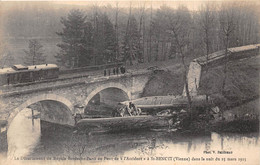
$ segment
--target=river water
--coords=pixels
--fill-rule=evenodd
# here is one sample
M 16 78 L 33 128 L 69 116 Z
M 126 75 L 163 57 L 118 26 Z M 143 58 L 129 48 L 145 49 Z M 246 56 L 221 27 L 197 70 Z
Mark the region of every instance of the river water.
M 16 116 L 8 130 L 8 145 L 9 147 L 7 155 L 8 159 L 44 159 L 51 158 L 52 160 L 59 159 L 77 159 L 81 158 L 96 161 L 99 157 L 106 160 L 118 158 L 124 160 L 139 159 L 162 159 L 162 161 L 168 157 L 174 158 L 178 161 L 185 161 L 185 158 L 189 158 L 192 161 L 202 161 L 202 157 L 210 161 L 219 157 L 221 162 L 224 157 L 226 162 L 237 164 L 242 161 L 243 163 L 254 164 L 260 161 L 260 139 L 257 133 L 239 134 L 235 133 L 221 134 L 213 132 L 209 135 L 191 136 L 182 136 L 166 130 L 156 130 L 150 131 L 146 130 L 115 133 L 97 133 L 90 135 L 75 133 L 73 129 L 59 125 L 42 122 L 38 119 L 31 120 L 31 109 L 25 109 Z M 226 160 L 229 158 L 234 158 L 231 160 Z M 35 110 L 34 114 L 38 113 Z

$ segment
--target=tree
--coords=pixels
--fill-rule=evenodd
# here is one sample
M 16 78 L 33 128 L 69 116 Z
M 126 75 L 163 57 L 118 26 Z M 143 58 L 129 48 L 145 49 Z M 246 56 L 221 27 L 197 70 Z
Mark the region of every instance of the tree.
M 12 65 L 13 65 L 14 59 L 14 58 L 11 54 L 9 48 L 6 43 L 2 42 L 0 42 L 0 67 L 8 67 Z
M 210 7 L 209 1 L 205 6 L 202 6 L 202 8 L 200 12 L 200 22 L 201 28 L 203 32 L 203 41 L 205 46 L 206 54 L 206 73 L 208 70 L 208 66 L 207 68 L 208 62 L 208 56 L 210 52 L 211 40 L 211 35 L 214 24 L 214 9 L 211 5 Z
M 185 58 L 187 55 L 187 48 L 189 44 L 189 37 L 191 20 L 191 16 L 187 8 L 183 6 L 179 6 L 177 10 L 174 14 L 175 15 L 167 15 L 167 17 L 170 23 L 168 32 L 171 34 L 173 39 L 175 40 L 176 46 L 178 53 L 180 53 L 182 61 L 183 71 L 184 69 L 183 77 L 184 83 L 185 95 L 187 96 L 188 104 L 188 110 L 190 113 L 191 115 L 191 99 L 189 91 L 188 83 L 187 78 L 187 73 L 188 69 L 185 62 Z
M 31 39 L 30 41 L 29 39 L 28 45 L 29 43 L 28 48 L 30 50 L 24 50 L 24 51 L 26 55 L 24 59 L 25 61 L 23 62 L 27 65 L 35 65 L 42 64 L 46 62 L 46 58 L 43 54 L 43 50 L 42 49 L 43 47 L 40 42 L 36 39 Z
M 206 6 L 202 6 L 202 8 L 200 12 L 200 19 L 199 23 L 203 32 L 203 42 L 205 47 L 206 55 L 206 72 L 205 74 L 207 78 L 208 76 L 208 65 L 210 49 L 212 43 L 211 42 L 212 38 L 211 36 L 213 32 L 212 31 L 214 24 L 214 9 L 212 4 L 211 6 L 209 2 L 204 5 Z M 205 89 L 206 99 L 208 102 L 208 95 L 209 81 L 206 81 L 206 85 Z
M 151 2 L 150 16 L 150 22 L 149 27 L 150 25 L 149 30 L 149 51 L 148 58 L 148 62 L 151 62 L 152 50 L 152 26 L 153 12 L 152 4 Z
M 71 10 L 69 13 L 67 18 L 62 17 L 61 19 L 61 23 L 62 23 L 64 27 L 62 32 L 57 32 L 58 35 L 62 37 L 62 42 L 64 43 L 58 44 L 56 45 L 61 49 L 59 53 L 55 56 L 59 62 L 67 67 L 73 68 L 75 67 L 79 67 L 79 61 L 81 61 L 80 57 L 84 56 L 84 49 L 82 48 L 84 43 L 83 44 L 84 29 L 86 25 L 85 21 L 86 17 L 80 10 Z
M 139 43 L 140 35 L 138 29 L 138 25 L 136 20 L 134 16 L 130 16 L 128 20 L 126 32 L 123 43 L 123 48 L 124 59 L 125 63 L 128 59 L 130 63 L 130 65 L 133 65 L 133 61 L 137 58 L 140 52 L 140 48 Z
M 222 36 L 225 49 L 225 59 L 224 68 L 223 73 L 224 71 L 224 76 L 221 90 L 222 94 L 224 94 L 224 90 L 226 82 L 227 74 L 227 64 L 229 59 L 228 58 L 228 52 L 229 44 L 231 36 L 235 29 L 235 17 L 234 13 L 235 13 L 234 9 L 232 6 L 228 6 L 232 4 L 222 4 L 221 9 L 219 12 L 219 16 L 220 26 Z
M 105 62 L 112 62 L 116 61 L 117 44 L 116 33 L 115 28 L 114 30 L 113 25 L 106 14 L 104 14 L 104 32 L 104 43 L 105 41 L 104 48 L 104 58 Z
M 115 19 L 115 26 L 116 40 L 116 61 L 118 61 L 119 57 L 119 37 L 118 22 L 118 15 L 119 11 L 118 6 L 118 2 L 116 2 L 116 12 L 115 16 L 116 14 Z
M 156 47 L 155 61 L 159 60 L 161 54 L 162 58 L 161 59 L 165 60 L 166 57 L 165 54 L 164 48 L 165 42 L 169 40 L 169 34 L 166 32 L 168 27 L 169 27 L 169 20 L 167 20 L 168 15 L 169 16 L 172 16 L 174 12 L 174 10 L 164 5 L 159 8 L 155 14 L 152 23 L 152 34 L 154 37 L 155 42 L 156 44 L 155 49 Z M 159 46 L 160 42 L 162 46 L 161 53 L 159 51 Z
M 234 19 L 235 24 L 234 35 L 231 36 L 229 44 L 230 44 L 230 47 L 240 46 L 242 45 L 253 44 L 257 43 L 257 40 L 259 28 L 259 19 L 258 15 L 259 15 L 258 11 L 259 7 L 255 2 L 238 2 L 240 3 L 232 4 L 232 7 L 234 11 L 235 21 Z
M 84 35 L 82 40 L 83 44 L 83 46 L 81 48 L 81 52 L 85 52 L 81 54 L 80 55 L 79 67 L 90 65 L 92 64 L 93 54 L 94 47 L 93 42 L 93 37 L 94 29 L 91 23 L 92 22 L 86 22 L 86 25 L 84 29 Z
M 95 22 L 93 39 L 94 45 L 94 52 L 95 64 L 102 64 L 115 61 L 116 57 L 116 51 L 117 47 L 116 40 L 116 32 L 113 26 L 113 25 L 106 14 L 100 14 L 96 13 L 95 15 L 94 22 Z
M 138 61 L 139 62 L 141 63 L 144 62 L 144 40 L 145 24 L 145 12 L 144 14 L 145 10 L 145 3 L 140 9 L 140 13 L 139 28 L 139 32 L 140 36 L 139 41 L 139 46 Z

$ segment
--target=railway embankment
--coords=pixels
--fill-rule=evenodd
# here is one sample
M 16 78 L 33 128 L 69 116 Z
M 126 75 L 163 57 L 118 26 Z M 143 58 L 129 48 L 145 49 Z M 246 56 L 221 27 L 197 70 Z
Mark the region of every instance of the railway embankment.
M 213 120 L 204 116 L 199 116 L 193 119 L 191 126 L 187 129 L 197 132 L 213 131 L 234 132 L 250 132 L 259 131 L 259 115 L 260 111 L 259 98 L 259 83 L 260 77 L 259 73 L 260 65 L 260 55 L 253 57 L 244 59 L 228 63 L 226 84 L 223 92 L 221 92 L 224 74 L 223 69 L 225 65 L 220 65 L 209 69 L 207 75 L 205 71 L 201 74 L 201 82 L 198 90 L 198 94 L 207 94 L 216 100 L 221 109 L 221 113 L 220 116 Z M 183 90 L 184 83 L 183 82 L 183 71 L 181 65 L 178 64 L 170 67 L 166 67 L 166 71 L 152 75 L 151 79 L 147 83 L 143 93 L 143 97 L 147 96 L 166 95 L 170 94 L 175 95 L 181 95 Z

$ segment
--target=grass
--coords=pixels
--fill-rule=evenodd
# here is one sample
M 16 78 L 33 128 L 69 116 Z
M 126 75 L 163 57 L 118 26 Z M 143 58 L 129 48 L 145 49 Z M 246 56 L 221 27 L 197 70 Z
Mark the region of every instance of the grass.
M 242 103 L 247 100 L 251 100 L 259 97 L 259 72 L 260 66 L 259 59 L 260 61 L 260 56 L 256 56 L 258 57 L 253 57 L 249 59 L 239 60 L 228 64 L 228 67 L 226 83 L 223 94 L 227 101 L 227 106 L 232 106 L 237 104 Z M 223 65 L 210 69 L 207 76 L 206 76 L 204 71 L 202 75 L 199 91 L 200 94 L 205 94 L 208 90 L 209 95 L 222 94 L 221 91 L 223 80 L 224 75 L 223 70 Z

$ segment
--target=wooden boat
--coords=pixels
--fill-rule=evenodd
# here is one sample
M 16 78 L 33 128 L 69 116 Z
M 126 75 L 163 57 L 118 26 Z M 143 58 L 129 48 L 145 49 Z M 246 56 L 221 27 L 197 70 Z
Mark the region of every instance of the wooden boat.
M 129 105 L 130 102 L 134 104 L 136 107 L 141 108 L 142 111 L 146 111 L 149 110 L 150 112 L 154 110 L 160 111 L 159 110 L 171 109 L 178 110 L 182 109 L 186 109 L 188 104 L 187 97 L 185 96 L 174 96 L 170 95 L 168 96 L 156 96 L 144 97 L 137 99 L 128 101 L 120 102 L 121 105 Z M 207 107 L 205 106 L 209 104 L 206 100 L 206 96 L 204 95 L 199 95 L 195 96 L 191 96 L 192 102 L 192 107 L 195 108 L 202 108 Z M 211 104 L 213 103 L 211 98 L 209 98 L 210 105 Z
M 124 130 L 143 129 L 150 129 L 155 128 L 168 127 L 170 119 L 172 119 L 173 115 L 171 114 L 169 115 L 147 115 L 133 116 L 117 117 L 97 118 L 86 118 L 82 119 L 77 122 L 76 127 L 80 130 L 86 130 L 87 132 L 96 131 L 120 131 Z

